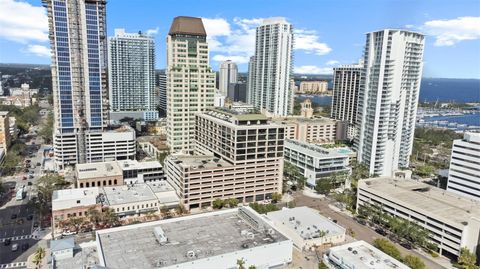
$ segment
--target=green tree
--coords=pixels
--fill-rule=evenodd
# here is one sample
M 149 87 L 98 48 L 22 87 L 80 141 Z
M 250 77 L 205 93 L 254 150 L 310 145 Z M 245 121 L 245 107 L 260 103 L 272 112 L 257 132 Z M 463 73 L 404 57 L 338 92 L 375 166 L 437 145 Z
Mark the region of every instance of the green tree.
M 326 195 L 329 194 L 333 187 L 333 186 L 331 178 L 324 178 L 316 181 L 315 190 L 318 193 Z
M 177 206 L 175 210 L 177 214 L 181 215 L 189 213 L 188 212 L 188 211 L 184 205 L 182 204 L 181 204 Z
M 44 122 L 43 123 L 40 129 L 38 134 L 43 138 L 46 144 L 51 144 L 52 142 L 53 136 L 54 120 L 54 116 L 53 112 L 50 111 L 48 114 L 46 121 Z
M 295 183 L 296 187 L 301 191 L 304 187 L 306 180 L 306 179 L 300 171 L 299 168 L 292 164 L 286 161 L 284 163 L 284 176 L 289 180 Z
M 215 199 L 212 203 L 212 207 L 216 209 L 221 209 L 224 205 L 224 200 L 223 200 L 219 198 Z
M 35 185 L 37 192 L 38 198 L 34 205 L 36 209 L 41 217 L 46 215 L 50 213 L 50 209 L 52 200 L 53 191 L 57 190 L 64 189 L 72 184 L 66 181 L 65 181 L 63 177 L 56 174 L 48 174 L 38 179 L 37 183 Z
M 282 200 L 282 194 L 277 192 L 276 192 L 272 194 L 272 202 L 275 203 L 276 203 Z
M 461 247 L 460 255 L 458 258 L 458 263 L 462 269 L 478 269 L 479 267 L 476 262 L 477 258 L 475 254 L 465 247 L 463 247 L 462 249 Z
M 42 261 L 45 257 L 46 253 L 45 249 L 41 247 L 40 247 L 35 251 L 34 256 L 32 261 L 36 266 L 40 266 L 39 268 L 41 268 L 41 265 Z
M 114 209 L 108 208 L 106 209 L 104 209 L 101 215 L 102 222 L 106 225 L 110 227 L 118 225 L 119 223 L 118 215 L 115 213 Z
M 90 207 L 87 211 L 87 215 L 89 219 L 90 222 L 96 224 L 94 225 L 98 225 L 100 222 L 102 218 L 102 215 L 100 211 L 99 211 L 94 207 Z
M 236 261 L 238 268 L 239 269 L 246 269 L 245 265 L 245 261 L 242 257 L 241 259 L 237 259 L 237 263 Z
M 416 256 L 410 255 L 408 255 L 404 257 L 403 262 L 405 264 L 411 268 L 414 269 L 425 269 L 426 267 L 425 263 L 418 257 Z
M 266 214 L 266 213 L 279 210 L 279 208 L 274 204 L 260 204 L 256 202 L 248 204 L 250 207 L 260 214 Z
M 376 247 L 388 255 L 398 260 L 401 260 L 401 254 L 397 247 L 391 242 L 388 240 L 383 238 L 379 238 L 374 240 L 374 246 Z
M 228 198 L 230 199 L 226 199 L 224 202 L 224 204 L 229 206 L 231 208 L 236 207 L 238 205 L 239 201 L 238 199 L 234 198 Z

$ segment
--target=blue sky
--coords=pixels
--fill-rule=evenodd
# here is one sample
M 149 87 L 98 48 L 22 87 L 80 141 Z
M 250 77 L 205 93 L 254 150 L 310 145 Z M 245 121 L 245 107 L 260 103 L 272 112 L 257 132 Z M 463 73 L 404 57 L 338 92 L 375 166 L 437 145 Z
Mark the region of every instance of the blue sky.
M 239 63 L 240 71 L 246 71 L 248 57 L 253 54 L 254 30 L 262 18 L 277 16 L 286 17 L 296 30 L 296 42 L 294 64 L 296 72 L 330 74 L 332 66 L 356 62 L 362 55 L 366 32 L 386 28 L 405 28 L 425 33 L 427 37 L 424 60 L 424 77 L 476 78 L 480 78 L 480 1 L 476 0 L 466 1 L 462 0 L 448 1 L 443 0 L 427 1 L 382 1 L 376 0 L 362 1 L 346 0 L 342 1 L 270 0 L 259 1 L 247 0 L 238 1 L 216 0 L 207 1 L 139 0 L 132 1 L 110 0 L 107 5 L 108 35 L 112 35 L 115 28 L 125 28 L 127 32 L 147 31 L 155 38 L 157 50 L 156 63 L 157 68 L 164 68 L 166 61 L 166 36 L 173 18 L 180 15 L 202 17 L 209 36 L 210 51 L 210 61 L 213 68 L 217 71 L 220 60 L 231 59 Z M 0 0 L 0 63 L 42 63 L 46 64 L 50 63 L 47 35 L 47 22 L 45 13 L 40 0 L 21 1 L 15 0 Z

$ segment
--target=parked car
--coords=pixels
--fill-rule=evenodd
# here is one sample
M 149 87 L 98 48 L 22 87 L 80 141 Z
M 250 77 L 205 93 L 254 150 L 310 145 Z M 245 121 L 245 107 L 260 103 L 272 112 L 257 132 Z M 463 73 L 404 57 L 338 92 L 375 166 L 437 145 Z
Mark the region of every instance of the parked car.
M 67 236 L 76 234 L 76 232 L 66 231 L 65 230 L 62 234 L 62 236 Z
M 8 238 L 4 240 L 4 246 L 7 246 L 11 244 L 11 240 L 12 239 Z
M 386 236 L 387 234 L 388 233 L 384 230 L 380 228 L 376 228 L 375 231 L 379 234 L 383 236 Z
M 400 245 L 405 248 L 409 250 L 411 250 L 413 248 L 411 244 L 406 242 L 402 242 Z
M 16 219 L 17 218 L 17 214 L 12 214 L 11 217 L 11 219 Z
M 18 250 L 18 244 L 16 243 L 14 244 L 13 244 L 11 248 L 12 252 L 14 252 Z
M 34 184 L 32 182 L 28 182 L 27 184 L 28 186 L 32 186 Z
M 33 215 L 28 215 L 27 218 L 27 220 L 32 220 L 33 219 Z
M 364 220 L 359 218 L 355 218 L 355 221 L 360 224 L 363 225 L 367 225 L 367 222 Z
M 39 166 L 42 164 L 39 162 L 37 162 L 36 165 Z

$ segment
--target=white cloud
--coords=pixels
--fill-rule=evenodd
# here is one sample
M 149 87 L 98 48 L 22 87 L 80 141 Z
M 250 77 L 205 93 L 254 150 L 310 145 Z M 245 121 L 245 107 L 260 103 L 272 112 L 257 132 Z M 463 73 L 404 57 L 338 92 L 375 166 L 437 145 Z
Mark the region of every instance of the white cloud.
M 151 29 L 146 30 L 146 35 L 151 36 L 158 34 L 159 30 L 159 27 L 155 27 L 157 28 Z
M 459 18 L 448 20 L 433 20 L 425 22 L 421 29 L 430 35 L 434 36 L 436 39 L 434 45 L 437 46 L 451 46 L 461 41 L 468 40 L 473 40 L 480 39 L 480 17 L 457 17 Z
M 219 62 L 222 62 L 228 60 L 230 60 L 238 64 L 242 64 L 247 63 L 249 62 L 249 58 L 248 56 L 232 55 L 222 55 L 218 54 L 214 56 L 213 55 L 212 60 Z
M 230 24 L 225 19 L 221 18 L 212 19 L 208 18 L 202 18 L 203 23 L 206 31 L 207 33 L 207 37 L 212 38 L 219 36 L 229 36 L 231 33 Z
M 23 43 L 30 41 L 48 41 L 48 19 L 46 13 L 46 9 L 40 6 L 33 6 L 29 3 L 11 0 L 0 0 L 0 37 L 5 39 Z
M 406 29 L 411 29 L 415 28 L 415 26 L 411 24 L 408 24 L 404 26 Z
M 327 65 L 331 66 L 336 65 L 338 65 L 340 62 L 336 60 L 329 60 L 331 61 L 327 61 L 326 64 Z
M 313 53 L 317 55 L 325 55 L 329 53 L 332 49 L 325 43 L 319 42 L 319 37 L 315 31 L 302 29 L 296 29 L 295 32 L 295 49 L 299 50 L 303 50 L 307 53 Z
M 328 67 L 320 67 L 312 65 L 305 65 L 303 66 L 295 66 L 294 69 L 294 73 L 301 74 L 332 74 L 333 71 L 332 68 Z
M 50 48 L 47 47 L 42 45 L 28 45 L 28 46 L 24 51 L 24 52 L 33 54 L 37 56 L 44 57 L 51 57 L 51 52 Z
M 247 63 L 250 56 L 253 56 L 255 51 L 255 43 L 256 27 L 262 24 L 264 18 L 235 18 L 232 23 L 223 18 L 202 18 L 207 34 L 210 50 L 215 56 L 211 58 L 215 61 L 221 61 L 225 59 L 238 60 L 238 63 Z M 328 45 L 319 41 L 319 38 L 315 31 L 306 29 L 297 29 L 295 32 L 295 45 L 294 49 L 303 51 L 319 55 L 323 55 L 328 53 L 332 50 Z

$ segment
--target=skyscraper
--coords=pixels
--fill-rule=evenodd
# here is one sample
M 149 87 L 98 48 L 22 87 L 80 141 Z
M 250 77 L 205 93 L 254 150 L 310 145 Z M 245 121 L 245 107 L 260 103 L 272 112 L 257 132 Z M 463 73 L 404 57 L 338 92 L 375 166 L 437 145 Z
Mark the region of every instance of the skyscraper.
M 369 167 L 369 173 L 382 176 L 391 176 L 395 170 L 408 167 L 411 153 L 415 126 L 416 115 L 423 64 L 424 36 L 418 33 L 401 30 L 386 29 L 367 34 L 364 58 L 364 70 L 365 74 L 362 78 L 359 94 L 358 115 L 358 125 L 359 131 L 355 143 L 358 153 L 358 160 Z
M 158 119 L 158 112 L 156 111 L 155 92 L 155 51 L 153 39 L 141 33 L 125 33 L 125 29 L 115 29 L 115 36 L 109 38 L 108 46 L 109 84 L 110 120 L 117 121 L 125 117 L 153 121 Z
M 166 74 L 165 72 L 161 72 L 157 74 L 158 92 L 158 102 L 160 110 L 160 117 L 165 117 L 167 112 L 167 79 Z
M 253 105 L 253 91 L 255 78 L 255 57 L 253 56 L 251 56 L 249 60 L 248 67 L 247 86 L 247 103 Z
M 188 152 L 193 150 L 195 135 L 195 113 L 200 112 L 204 112 L 208 108 L 214 106 L 215 82 L 215 74 L 211 69 L 209 65 L 208 45 L 206 39 L 207 35 L 202 22 L 201 18 L 187 17 L 180 16 L 174 19 L 167 38 L 167 141 L 172 152 L 184 151 Z
M 63 1 L 43 0 L 44 5 L 47 9 L 49 21 L 50 43 L 52 51 L 52 61 L 51 65 L 54 106 L 54 137 L 55 163 L 58 169 L 63 169 L 65 165 L 112 159 L 135 158 L 135 140 L 133 130 L 124 129 L 120 132 L 112 132 L 104 133 L 108 118 L 107 61 L 106 18 L 106 0 L 73 0 Z M 110 143 L 114 141 L 120 143 L 120 139 L 127 147 L 117 148 L 117 143 Z M 133 157 L 131 152 L 133 144 Z
M 356 132 L 356 123 L 357 113 L 358 97 L 361 79 L 361 75 L 363 68 L 363 62 L 359 63 L 360 64 L 345 65 L 340 66 L 333 69 L 333 93 L 331 113 L 331 117 L 338 120 L 345 121 L 348 123 L 348 139 L 354 139 Z
M 249 74 L 251 88 L 249 88 L 249 102 L 259 109 L 264 109 L 275 115 L 281 116 L 285 116 L 292 113 L 293 109 L 293 89 L 291 89 L 290 78 L 292 70 L 293 29 L 291 24 L 281 17 L 274 17 L 263 20 L 263 24 L 256 28 L 256 35 L 255 56 L 254 61 L 250 60 L 249 71 L 253 69 L 253 74 Z
M 235 83 L 237 82 L 238 70 L 237 65 L 233 62 L 231 60 L 227 60 L 227 61 L 222 62 L 220 66 L 219 79 L 219 90 L 222 95 L 227 96 L 228 94 L 228 88 L 231 83 Z

